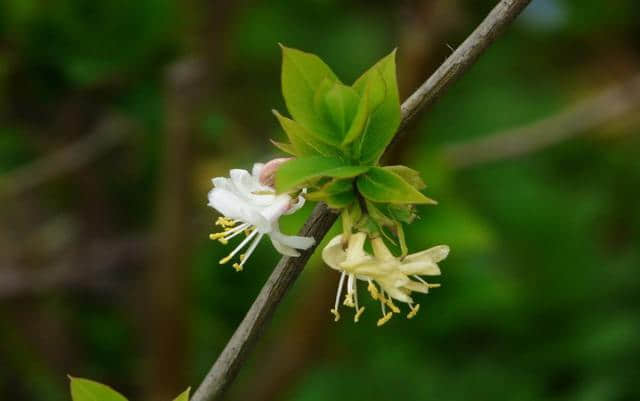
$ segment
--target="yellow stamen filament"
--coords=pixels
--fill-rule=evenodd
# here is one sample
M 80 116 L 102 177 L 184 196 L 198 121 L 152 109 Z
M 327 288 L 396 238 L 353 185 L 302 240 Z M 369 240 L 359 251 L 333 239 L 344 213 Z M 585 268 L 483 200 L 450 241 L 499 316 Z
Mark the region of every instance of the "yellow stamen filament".
M 389 321 L 393 315 L 393 313 L 391 312 L 389 312 L 386 314 L 381 318 L 377 321 L 377 326 L 379 327 L 383 325 Z
M 432 284 L 431 284 L 427 282 L 418 275 L 413 275 L 414 279 L 415 278 L 423 284 L 427 286 L 427 288 L 438 288 L 442 285 L 438 283 Z
M 400 309 L 394 304 L 390 296 L 385 300 L 385 302 L 393 312 L 394 313 L 400 313 Z
M 411 319 L 416 316 L 420 308 L 420 304 L 416 304 L 415 306 L 410 304 L 409 307 L 412 310 L 406 315 L 407 319 Z
M 353 299 L 353 293 L 349 292 L 346 296 L 342 304 L 348 307 L 355 307 L 355 305 Z
M 334 320 L 335 322 L 339 321 L 340 317 L 340 315 L 337 309 L 334 308 L 329 311 L 335 316 Z
M 369 284 L 367 288 L 371 295 L 371 296 L 374 300 L 378 300 L 379 296 L 379 293 L 377 288 L 370 279 L 369 281 Z
M 365 308 L 366 307 L 359 307 L 361 308 L 357 309 L 356 314 L 354 316 L 354 322 L 356 322 L 357 323 Z

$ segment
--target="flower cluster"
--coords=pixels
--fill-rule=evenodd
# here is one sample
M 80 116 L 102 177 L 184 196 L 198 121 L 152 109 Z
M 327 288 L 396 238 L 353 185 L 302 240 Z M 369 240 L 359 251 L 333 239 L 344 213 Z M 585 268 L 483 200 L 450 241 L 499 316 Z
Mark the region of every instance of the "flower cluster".
M 282 88 L 285 102 L 292 118 L 274 112 L 288 139 L 288 143 L 272 142 L 280 149 L 294 157 L 276 159 L 264 164 L 255 164 L 251 173 L 237 169 L 231 170 L 229 178 L 213 178 L 214 187 L 209 194 L 209 205 L 222 214 L 215 223 L 222 229 L 209 237 L 224 244 L 244 233 L 244 239 L 219 263 L 224 264 L 237 257 L 233 267 L 240 272 L 264 235 L 268 235 L 277 251 L 286 256 L 295 257 L 315 244 L 313 238 L 282 234 L 279 228 L 279 217 L 298 211 L 307 200 L 323 202 L 341 214 L 343 233 L 330 240 L 322 252 L 322 258 L 328 266 L 340 272 L 335 304 L 331 312 L 337 322 L 340 318 L 340 304 L 354 309 L 354 321 L 358 322 L 365 308 L 358 300 L 358 281 L 366 282 L 366 288 L 371 297 L 380 303 L 382 315 L 377 322 L 380 327 L 402 311 L 396 302 L 407 304 L 406 318 L 412 319 L 418 312 L 420 305 L 414 302 L 413 293 L 426 293 L 440 284 L 427 282 L 424 276 L 440 276 L 439 263 L 448 256 L 449 248 L 443 244 L 410 255 L 405 239 L 403 225 L 411 223 L 417 216 L 416 205 L 437 204 L 421 192 L 426 187 L 418 172 L 405 166 L 380 166 L 380 158 L 398 129 L 401 116 L 395 69 L 395 51 L 375 64 L 350 86 L 343 84 L 325 63 L 315 55 L 283 47 Z M 398 245 L 396 254 L 389 249 L 389 243 Z

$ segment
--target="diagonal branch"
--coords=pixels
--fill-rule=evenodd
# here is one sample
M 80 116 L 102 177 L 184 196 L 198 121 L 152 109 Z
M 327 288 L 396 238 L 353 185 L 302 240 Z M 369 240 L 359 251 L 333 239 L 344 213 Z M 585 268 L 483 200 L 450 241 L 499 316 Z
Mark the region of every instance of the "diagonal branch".
M 192 397 L 192 401 L 208 401 L 220 399 L 237 374 L 250 349 L 260 336 L 280 301 L 302 271 L 315 246 L 295 258 L 283 257 L 275 268 L 241 323 L 208 373 Z M 421 87 L 402 104 L 402 119 L 400 130 L 404 130 L 421 109 L 431 104 L 474 63 L 481 54 L 532 0 L 501 0 L 476 29 L 450 56 Z M 337 218 L 324 204 L 318 204 L 298 235 L 315 237 L 317 244 L 321 241 Z
M 536 122 L 463 143 L 449 145 L 444 148 L 444 159 L 454 168 L 466 168 L 493 161 L 509 159 L 541 149 L 566 140 L 597 127 L 602 124 L 624 115 L 640 108 L 640 75 L 637 75 L 627 81 L 606 90 L 600 94 L 582 101 L 569 109 Z
M 133 129 L 133 125 L 127 118 L 117 115 L 109 115 L 101 121 L 93 132 L 56 152 L 23 167 L 18 168 L 0 177 L 0 199 L 13 197 L 32 189 L 48 181 L 85 165 L 122 142 Z

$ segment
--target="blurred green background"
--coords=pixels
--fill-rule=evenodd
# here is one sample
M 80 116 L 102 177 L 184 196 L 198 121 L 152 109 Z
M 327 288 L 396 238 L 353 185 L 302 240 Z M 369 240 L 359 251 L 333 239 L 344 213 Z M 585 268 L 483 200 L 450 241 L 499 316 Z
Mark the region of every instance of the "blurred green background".
M 280 43 L 319 54 L 348 83 L 397 45 L 401 99 L 409 95 L 464 39 L 494 5 L 490 0 L 354 1 L 322 0 L 299 1 L 5 0 L 0 5 L 0 400 L 69 400 L 67 373 L 108 383 L 132 399 L 167 400 L 200 382 L 262 286 L 278 256 L 266 240 L 242 274 L 217 262 L 229 250 L 207 238 L 217 214 L 205 206 L 211 178 L 279 155 L 268 139 L 284 137 L 270 109 L 286 110 L 279 89 Z M 640 69 L 640 5 L 637 1 L 536 0 L 465 76 L 422 116 L 388 157 L 420 170 L 428 184 L 427 194 L 441 203 L 421 210 L 422 219 L 408 227 L 410 251 L 444 243 L 453 251 L 442 265 L 442 287 L 418 298 L 422 309 L 415 320 L 395 318 L 382 328 L 374 327 L 379 313 L 372 300 L 358 325 L 346 318 L 335 324 L 329 312 L 339 277 L 315 256 L 280 308 L 228 395 L 228 400 L 581 400 L 640 400 L 640 103 L 629 96 L 618 99 L 629 108 L 572 134 L 576 137 L 504 160 L 460 166 L 444 155 L 451 146 L 553 116 L 616 85 L 625 85 Z M 284 222 L 286 232 L 296 232 L 310 208 Z M 573 132 L 580 120 L 559 129 Z

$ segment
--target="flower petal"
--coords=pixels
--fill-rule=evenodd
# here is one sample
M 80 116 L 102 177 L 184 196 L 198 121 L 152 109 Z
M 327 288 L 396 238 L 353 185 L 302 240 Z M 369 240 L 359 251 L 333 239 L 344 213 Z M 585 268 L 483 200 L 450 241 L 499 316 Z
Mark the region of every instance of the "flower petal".
M 435 263 L 429 260 L 423 261 L 417 261 L 409 263 L 404 263 L 400 266 L 400 270 L 405 274 L 410 275 L 414 274 L 423 275 L 440 275 L 441 273 L 439 266 Z
M 264 163 L 255 163 L 253 166 L 251 175 L 254 177 L 259 177 L 262 170 L 264 166 Z
M 306 250 L 315 244 L 315 239 L 312 237 L 294 236 L 282 234 L 279 230 L 275 229 L 270 233 L 271 237 L 286 246 L 298 249 Z
M 274 247 L 277 251 L 283 255 L 287 256 L 296 257 L 300 255 L 298 251 L 291 247 L 287 246 L 283 244 L 277 240 L 272 236 L 270 236 L 271 241 Z
M 403 286 L 403 287 L 410 291 L 413 291 L 427 294 L 429 291 L 429 287 L 426 285 L 422 283 L 414 281 L 410 281 Z
M 330 267 L 336 270 L 342 271 L 340 265 L 346 258 L 346 254 L 342 246 L 342 235 L 338 235 L 330 240 L 329 242 L 322 251 L 322 258 L 325 263 Z
M 255 226 L 259 229 L 267 227 L 267 231 L 270 226 L 269 222 L 253 207 L 248 203 L 240 198 L 234 193 L 224 189 L 219 188 L 215 188 L 210 191 L 208 196 L 209 200 L 209 205 L 228 218 L 241 221 Z
M 415 253 L 407 256 L 405 259 L 406 262 L 412 262 L 420 260 L 429 260 L 435 263 L 437 263 L 443 260 L 448 256 L 450 249 L 447 245 L 439 245 L 420 252 Z

